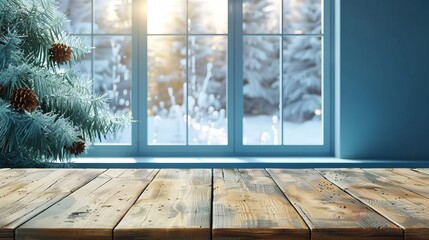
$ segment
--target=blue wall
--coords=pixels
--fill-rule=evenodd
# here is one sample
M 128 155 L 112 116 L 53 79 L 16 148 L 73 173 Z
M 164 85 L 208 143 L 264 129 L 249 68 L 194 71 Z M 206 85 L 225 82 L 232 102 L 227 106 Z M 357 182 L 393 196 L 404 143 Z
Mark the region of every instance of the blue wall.
M 341 158 L 360 159 L 429 159 L 429 0 L 340 0 L 341 24 L 340 28 L 341 48 L 340 54 L 341 60 L 339 94 L 339 122 L 338 149 L 337 153 Z

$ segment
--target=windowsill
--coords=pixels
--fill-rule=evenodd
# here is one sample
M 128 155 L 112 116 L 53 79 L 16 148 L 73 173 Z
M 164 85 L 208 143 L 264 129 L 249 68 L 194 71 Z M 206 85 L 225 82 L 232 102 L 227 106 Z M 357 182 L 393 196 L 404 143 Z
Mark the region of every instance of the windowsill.
M 420 168 L 429 167 L 429 160 L 361 160 L 341 159 L 333 157 L 220 157 L 216 158 L 212 157 L 170 157 L 166 158 L 150 157 L 138 157 L 136 158 L 76 158 L 72 160 L 76 167 L 93 168 L 184 168 L 362 168 L 366 167 L 383 168 Z

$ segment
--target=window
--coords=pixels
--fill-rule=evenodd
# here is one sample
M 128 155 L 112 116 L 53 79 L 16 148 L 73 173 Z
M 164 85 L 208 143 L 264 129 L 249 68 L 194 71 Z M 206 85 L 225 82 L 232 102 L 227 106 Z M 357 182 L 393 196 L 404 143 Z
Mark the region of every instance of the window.
M 85 59 L 78 64 L 76 68 L 83 77 L 93 79 L 93 90 L 98 94 L 103 94 L 110 91 L 110 102 L 109 107 L 112 113 L 131 114 L 131 104 L 132 76 L 131 69 L 132 61 L 131 57 L 132 41 L 131 14 L 132 4 L 131 0 L 63 0 L 59 2 L 60 11 L 64 12 L 71 21 L 66 24 L 65 29 L 69 34 L 82 37 L 88 46 L 93 46 L 91 53 L 87 55 Z M 106 136 L 107 138 L 102 144 L 123 145 L 130 145 L 132 140 L 131 126 L 117 136 Z
M 331 42 L 331 0 L 91 0 L 60 0 L 60 9 L 66 12 L 71 21 L 65 28 L 70 34 L 82 36 L 94 47 L 92 53 L 78 66 L 82 73 L 94 79 L 94 91 L 100 94 L 110 90 L 112 99 L 110 106 L 111 112 L 132 114 L 137 122 L 117 136 L 107 136 L 108 140 L 96 144 L 89 154 L 105 154 L 121 156 L 218 155 L 327 155 L 332 154 L 330 74 L 332 69 L 330 48 Z

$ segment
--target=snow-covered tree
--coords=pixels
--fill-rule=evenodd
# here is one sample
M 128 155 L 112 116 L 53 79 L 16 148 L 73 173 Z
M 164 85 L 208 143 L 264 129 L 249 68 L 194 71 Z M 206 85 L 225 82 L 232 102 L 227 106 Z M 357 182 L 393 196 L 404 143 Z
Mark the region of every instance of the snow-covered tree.
M 283 98 L 284 120 L 300 122 L 311 119 L 314 115 L 315 110 L 321 108 L 321 39 L 317 37 L 292 36 L 283 38 Z M 261 36 L 245 36 L 244 41 L 244 104 L 246 114 L 272 114 L 278 110 L 279 98 L 279 81 L 280 77 L 279 66 L 280 62 L 279 39 L 275 37 Z M 282 20 L 282 33 L 287 34 L 321 34 L 321 0 L 283 0 L 281 8 L 280 1 L 272 0 L 245 0 L 244 5 L 244 20 L 243 27 L 244 33 L 262 34 L 267 33 L 279 33 L 279 24 Z M 279 8 L 284 10 L 280 21 Z
M 244 110 L 245 114 L 272 114 L 280 109 L 278 108 L 279 100 L 279 84 L 280 74 L 279 70 L 280 60 L 280 43 L 278 37 L 258 36 L 245 36 L 243 40 L 244 42 L 244 63 L 244 77 L 244 84 L 243 89 L 244 99 Z M 243 29 L 244 33 L 256 34 L 275 33 L 279 33 L 279 12 L 280 6 L 279 1 L 271 0 L 244 0 Z
M 284 56 L 283 68 L 284 72 L 283 99 L 284 110 L 283 115 L 286 120 L 296 122 L 301 122 L 309 120 L 316 116 L 315 111 L 321 109 L 322 102 L 321 97 L 322 80 L 321 72 L 322 66 L 321 41 L 321 37 L 305 36 L 293 36 L 289 37 L 285 37 L 283 42 L 284 48 L 283 52 Z M 290 9 L 285 18 L 292 22 L 288 25 L 289 29 L 285 29 L 286 32 L 295 32 L 307 34 L 321 34 L 321 0 L 287 0 L 294 3 L 294 9 Z
M 244 38 L 244 81 L 243 92 L 245 100 L 244 103 L 244 110 L 246 114 L 271 114 L 276 111 L 278 111 L 279 97 L 279 80 L 280 76 L 279 71 L 280 60 L 279 41 L 278 37 L 256 37 L 253 36 Z

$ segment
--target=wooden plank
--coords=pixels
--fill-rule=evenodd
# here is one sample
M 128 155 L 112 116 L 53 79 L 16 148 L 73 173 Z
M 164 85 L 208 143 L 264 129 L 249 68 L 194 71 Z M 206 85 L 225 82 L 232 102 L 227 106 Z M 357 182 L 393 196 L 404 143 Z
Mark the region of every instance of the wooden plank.
M 342 169 L 340 170 L 319 170 L 323 175 L 332 182 L 381 214 L 404 229 L 404 237 L 408 240 L 425 240 L 429 239 L 429 205 L 429 199 L 423 197 L 411 191 L 401 187 L 391 182 L 387 179 L 365 170 L 359 169 Z
M 387 169 L 387 170 L 392 172 L 398 174 L 409 177 L 414 180 L 424 183 L 428 183 L 429 179 L 429 175 L 423 173 L 412 169 L 394 168 L 390 169 Z
M 35 180 L 40 179 L 47 176 L 48 174 L 52 173 L 52 169 L 13 169 L 0 175 L 0 192 L 4 195 L 8 195 L 5 191 L 9 190 L 15 191 L 22 187 L 31 183 L 35 182 Z
M 422 173 L 427 174 L 429 175 L 429 168 L 419 168 L 417 169 L 413 169 L 415 170 Z
M 213 239 L 282 239 L 290 240 L 310 239 L 309 230 L 305 223 L 274 182 L 265 170 L 256 169 L 252 170 L 222 169 L 214 169 L 214 192 L 213 215 Z
M 342 239 L 355 240 L 361 239 L 394 240 L 403 240 L 403 231 L 397 226 L 388 221 L 388 220 L 340 189 L 327 180 L 316 171 L 311 169 L 306 170 L 302 169 L 297 170 L 275 169 L 269 169 L 268 171 L 277 184 L 304 219 L 311 230 L 311 240 L 318 240 Z
M 15 228 L 22 224 L 68 195 L 83 185 L 87 183 L 99 175 L 106 170 L 89 170 L 67 169 L 13 169 L 0 176 L 1 185 L 0 190 L 0 238 L 13 238 Z
M 417 172 L 410 169 L 365 169 L 365 170 L 387 179 L 392 183 L 409 190 L 424 197 L 429 198 L 429 188 L 427 187 L 429 184 L 429 175 Z
M 7 168 L 0 168 L 0 174 L 5 172 L 11 169 Z
M 210 169 L 162 169 L 156 177 L 146 189 L 137 201 L 114 230 L 114 239 L 126 240 L 137 239 L 211 239 L 211 203 L 212 185 L 211 187 L 212 174 Z
M 78 239 L 82 240 L 91 239 L 113 239 L 113 229 L 156 174 L 157 170 L 124 170 L 109 170 L 93 180 L 89 183 L 54 205 L 29 221 L 16 230 L 16 236 L 20 239 Z M 110 177 L 113 175 L 118 177 Z

